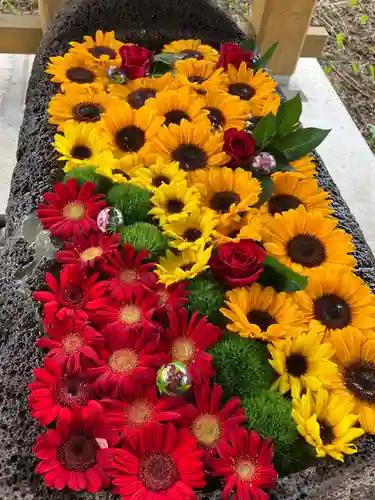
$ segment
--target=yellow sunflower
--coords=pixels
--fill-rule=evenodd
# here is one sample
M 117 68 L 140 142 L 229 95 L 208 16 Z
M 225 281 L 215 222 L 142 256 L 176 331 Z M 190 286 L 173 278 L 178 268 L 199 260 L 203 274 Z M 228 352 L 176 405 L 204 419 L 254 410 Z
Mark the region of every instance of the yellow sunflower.
M 231 321 L 226 328 L 230 331 L 237 333 L 242 337 L 259 339 L 269 341 L 282 338 L 288 335 L 297 335 L 302 324 L 302 316 L 298 308 L 291 298 L 284 292 L 278 294 L 272 287 L 262 287 L 259 283 L 255 283 L 248 287 L 237 288 L 226 292 L 226 299 L 225 303 L 228 308 L 221 308 L 220 312 Z
M 309 276 L 308 285 L 303 291 L 299 291 L 294 294 L 294 299 L 299 306 L 307 323 L 312 327 L 319 327 L 324 333 L 329 341 L 333 333 L 339 333 L 350 327 L 363 331 L 368 336 L 375 327 L 375 297 L 365 283 L 357 276 L 350 272 L 347 268 L 333 267 L 328 267 L 324 269 L 313 271 Z
M 249 105 L 237 97 L 229 95 L 219 90 L 214 91 L 208 91 L 204 96 L 204 107 L 208 113 L 208 117 L 211 123 L 213 130 L 227 130 L 231 128 L 235 128 L 241 130 L 245 127 L 245 123 L 249 118 L 250 114 Z
M 276 115 L 279 108 L 281 102 L 280 95 L 274 92 L 265 97 L 259 98 L 254 98 L 250 100 L 250 112 L 251 116 L 260 118 L 265 116 L 271 113 Z
M 223 135 L 219 133 L 212 134 L 210 127 L 210 123 L 207 119 L 206 123 L 192 124 L 186 120 L 182 120 L 180 126 L 174 124 L 161 128 L 158 135 L 153 141 L 154 153 L 150 155 L 148 163 L 153 163 L 156 156 L 161 156 L 166 162 L 178 161 L 181 169 L 188 172 L 206 167 L 210 167 L 222 165 L 228 162 L 230 158 L 223 150 Z
M 170 184 L 163 184 L 158 188 L 155 191 L 151 199 L 153 207 L 148 213 L 159 219 L 159 223 L 162 225 L 168 222 L 184 219 L 195 210 L 199 208 L 200 204 L 200 199 L 199 192 L 193 187 L 188 187 L 186 181 L 179 182 L 174 182 Z
M 271 197 L 260 209 L 262 213 L 272 216 L 283 213 L 287 211 L 296 209 L 298 206 L 303 205 L 307 212 L 319 212 L 326 217 L 334 212 L 331 206 L 331 201 L 327 192 L 318 187 L 318 182 L 314 179 L 302 179 L 298 173 L 292 172 L 277 172 L 271 176 L 274 183 L 274 190 Z
M 152 77 L 144 78 L 139 78 L 134 80 L 130 80 L 124 85 L 110 85 L 108 89 L 109 94 L 127 102 L 133 109 L 138 109 L 145 105 L 145 104 L 148 99 L 156 97 L 160 91 L 167 90 L 175 80 L 171 73 L 167 73 L 161 77 L 156 78 Z
M 239 168 L 235 170 L 225 167 L 214 167 L 209 169 L 201 170 L 196 181 L 196 187 L 201 194 L 203 205 L 217 213 L 221 222 L 227 219 L 235 217 L 238 213 L 246 211 L 258 201 L 261 190 L 261 186 L 258 180 L 252 177 L 251 173 Z
M 217 50 L 212 47 L 208 45 L 202 44 L 201 40 L 197 39 L 189 39 L 183 40 L 174 41 L 169 44 L 164 45 L 162 52 L 183 54 L 187 60 L 188 59 L 191 58 L 199 60 L 208 60 L 217 63 L 219 55 Z
M 254 99 L 265 98 L 274 92 L 277 86 L 277 82 L 270 77 L 266 71 L 249 69 L 248 70 L 246 62 L 242 62 L 238 70 L 233 65 L 229 65 L 227 76 L 226 85 L 228 93 L 237 96 L 241 99 L 247 101 Z
M 100 89 L 99 90 L 83 88 L 78 84 L 71 84 L 65 94 L 57 94 L 52 97 L 48 106 L 48 110 L 50 117 L 48 122 L 58 126 L 58 131 L 63 131 L 66 124 L 73 124 L 86 123 L 103 127 L 103 113 L 105 113 L 110 105 L 117 102 L 117 99 L 108 95 L 104 90 Z
M 163 118 L 154 116 L 154 113 L 148 108 L 144 107 L 138 110 L 133 109 L 126 102 L 116 102 L 116 104 L 110 107 L 103 116 L 106 135 L 115 157 L 120 159 L 125 155 L 131 155 L 136 154 L 143 159 L 152 152 L 153 148 L 151 139 L 156 136 L 160 129 L 163 122 Z
M 128 155 L 119 160 L 114 159 L 112 164 L 106 164 L 100 165 L 96 168 L 96 172 L 110 179 L 112 182 L 124 184 L 130 181 L 133 183 L 133 176 L 136 176 L 138 171 L 143 169 L 143 164 L 141 159 L 136 155 Z
M 293 338 L 289 337 L 267 345 L 272 358 L 269 362 L 279 376 L 270 389 L 277 390 L 282 394 L 286 394 L 290 390 L 293 398 L 299 398 L 303 389 L 309 389 L 313 391 L 317 391 L 321 388 L 331 388 L 338 375 L 338 367 L 331 359 L 336 352 L 330 343 L 323 343 L 321 335 L 317 329 L 312 329 L 307 332 L 301 333 L 297 336 Z
M 215 228 L 213 232 L 215 246 L 230 242 L 238 243 L 241 239 L 251 239 L 257 241 L 261 241 L 264 222 L 259 210 L 258 209 L 250 208 L 243 217 L 238 216 L 231 219 L 222 220 Z
M 162 184 L 170 184 L 174 182 L 178 183 L 182 181 L 186 181 L 186 173 L 179 169 L 179 162 L 166 163 L 162 158 L 158 157 L 155 164 L 153 164 L 148 167 L 141 168 L 137 170 L 132 178 L 132 183 L 151 191 L 155 192 Z
M 295 171 L 301 175 L 301 177 L 308 178 L 312 178 L 316 175 L 317 171 L 316 168 L 316 164 L 313 157 L 309 155 L 307 156 L 301 158 L 301 159 L 290 162 L 291 166 L 295 169 Z
M 175 66 L 176 72 L 176 81 L 182 86 L 187 86 L 200 94 L 204 94 L 209 90 L 219 90 L 217 89 L 225 90 L 225 75 L 222 68 L 216 68 L 216 63 L 204 60 L 187 59 L 189 60 L 178 61 Z
M 170 246 L 176 248 L 181 251 L 188 249 L 197 250 L 201 247 L 211 242 L 212 232 L 217 223 L 217 217 L 209 210 L 202 211 L 196 210 L 183 219 L 172 221 L 164 224 L 163 228 L 165 233 L 174 239 L 170 242 Z
M 211 256 L 212 246 L 205 249 L 202 246 L 199 250 L 195 251 L 188 249 L 177 254 L 167 249 L 165 257 L 160 257 L 159 262 L 156 266 L 156 271 L 155 271 L 159 278 L 159 282 L 167 286 L 188 279 L 192 279 L 200 273 L 209 268 L 208 262 Z
M 292 417 L 296 423 L 298 432 L 304 437 L 308 444 L 314 447 L 318 457 L 322 458 L 328 455 L 342 462 L 344 461 L 344 454 L 353 454 L 357 452 L 357 447 L 351 442 L 364 434 L 364 430 L 356 426 L 359 416 L 353 413 L 355 406 L 350 398 L 342 398 L 341 394 L 337 392 L 328 393 L 325 389 L 319 389 L 315 394 L 310 391 L 298 398 L 293 400 L 293 404 Z
M 114 31 L 110 32 L 104 32 L 98 29 L 94 38 L 90 36 L 84 36 L 84 42 L 80 43 L 76 42 L 72 42 L 69 44 L 73 47 L 70 52 L 76 52 L 84 54 L 87 58 L 88 54 L 98 64 L 104 64 L 107 66 L 121 66 L 121 58 L 118 50 L 124 45 L 121 41 L 116 40 Z
M 324 217 L 320 212 L 307 212 L 304 206 L 300 205 L 296 209 L 281 214 L 275 214 L 274 218 L 267 220 L 263 233 L 264 246 L 267 252 L 278 259 L 282 263 L 297 272 L 308 276 L 313 269 L 321 269 L 338 265 L 353 268 L 356 264 L 355 258 L 349 254 L 355 250 L 351 236 L 347 234 L 341 229 L 337 229 L 337 221 L 332 218 Z

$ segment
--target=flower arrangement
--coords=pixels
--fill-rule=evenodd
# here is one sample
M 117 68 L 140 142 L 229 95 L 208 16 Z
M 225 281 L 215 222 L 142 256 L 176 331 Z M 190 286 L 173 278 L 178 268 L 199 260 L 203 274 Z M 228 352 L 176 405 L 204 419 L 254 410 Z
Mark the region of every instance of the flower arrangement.
M 159 55 L 137 45 L 116 40 L 114 33 L 97 32 L 95 37 L 85 37 L 83 43 L 73 42 L 65 56 L 51 58 L 46 70 L 60 90 L 49 101 L 49 121 L 58 127 L 53 143 L 66 175 L 38 205 L 36 213 L 43 227 L 63 244 L 55 257 L 61 270 L 46 275 L 46 289 L 34 293 L 34 299 L 42 303 L 45 334 L 36 345 L 46 353 L 42 368 L 35 368 L 35 380 L 29 385 L 31 413 L 46 430 L 37 439 L 34 452 L 39 462 L 36 469 L 51 489 L 96 492 L 109 487 L 123 499 L 194 499 L 198 490 L 214 488 L 219 478 L 223 498 L 265 499 L 279 477 L 303 468 L 326 455 L 340 461 L 356 451 L 355 440 L 366 432 L 375 435 L 375 298 L 356 273 L 352 238 L 337 226 L 329 195 L 318 186 L 312 152 L 329 132 L 317 129 L 300 129 L 301 98 L 281 103 L 274 80 L 263 68 L 273 49 L 259 59 L 252 40 L 220 45 L 220 51 L 197 40 L 178 40 L 164 46 Z

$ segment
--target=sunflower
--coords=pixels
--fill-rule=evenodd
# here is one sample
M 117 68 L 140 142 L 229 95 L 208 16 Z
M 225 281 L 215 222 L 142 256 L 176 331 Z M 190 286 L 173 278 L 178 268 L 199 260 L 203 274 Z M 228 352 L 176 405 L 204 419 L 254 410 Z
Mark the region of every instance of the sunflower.
M 281 101 L 280 95 L 275 92 L 273 92 L 265 97 L 251 99 L 249 105 L 250 103 L 250 114 L 251 116 L 259 118 L 267 116 L 270 113 L 276 115 L 280 105 Z
M 187 59 L 189 60 L 178 61 L 175 66 L 176 72 L 176 81 L 182 86 L 187 86 L 200 94 L 204 94 L 209 90 L 219 90 L 217 89 L 225 90 L 225 75 L 222 68 L 217 68 L 215 63 L 205 60 Z
M 71 52 L 74 53 L 82 53 L 86 58 L 89 57 L 93 59 L 97 65 L 114 66 L 116 67 L 121 65 L 121 57 L 118 50 L 125 44 L 115 38 L 115 31 L 107 32 L 102 32 L 101 30 L 97 30 L 94 38 L 90 36 L 84 36 L 84 42 L 81 43 L 77 42 L 69 42 L 72 47 Z
M 116 158 L 121 158 L 125 155 L 134 155 L 136 152 L 142 159 L 153 150 L 151 140 L 159 131 L 163 122 L 163 118 L 154 116 L 154 113 L 148 108 L 144 107 L 138 110 L 133 109 L 126 102 L 116 102 L 116 105 L 111 106 L 104 115 L 104 120 L 107 139 Z
M 185 171 L 191 171 L 207 167 L 219 166 L 227 163 L 230 158 L 223 150 L 223 135 L 219 133 L 212 134 L 209 121 L 198 124 L 192 124 L 186 120 L 182 120 L 180 126 L 172 124 L 168 127 L 162 127 L 159 132 L 158 136 L 154 138 L 153 142 L 154 154 L 149 156 L 149 160 L 153 161 L 155 157 L 160 156 L 169 162 L 174 161 L 179 162 L 181 169 Z
M 184 55 L 184 59 L 188 59 L 191 58 L 199 60 L 207 60 L 212 62 L 217 63 L 219 55 L 217 51 L 212 47 L 208 45 L 202 44 L 201 40 L 197 39 L 188 39 L 186 40 L 182 40 L 174 41 L 169 44 L 164 45 L 162 52 L 167 53 L 175 53 Z
M 308 155 L 303 157 L 298 160 L 293 161 L 290 163 L 291 165 L 295 170 L 297 172 L 304 178 L 312 178 L 316 175 L 317 171 L 316 168 L 316 164 L 313 156 Z
M 262 241 L 263 219 L 258 209 L 250 208 L 243 217 L 237 216 L 235 218 L 223 220 L 216 226 L 213 232 L 215 246 L 230 242 L 238 243 L 240 240 L 247 239 L 258 241 Z
M 170 246 L 176 248 L 181 251 L 189 248 L 196 251 L 201 246 L 211 242 L 212 232 L 217 223 L 217 219 L 213 213 L 209 210 L 199 211 L 201 210 L 196 210 L 183 219 L 173 221 L 164 224 L 163 228 L 165 233 L 174 239 L 170 242 Z
M 331 388 L 334 382 L 337 378 L 338 370 L 338 366 L 330 359 L 334 356 L 335 351 L 331 344 L 322 342 L 322 336 L 318 329 L 312 329 L 293 338 L 289 337 L 268 345 L 268 349 L 272 358 L 269 362 L 279 376 L 270 389 L 276 390 L 277 388 L 281 394 L 285 394 L 290 390 L 293 398 L 298 398 L 301 394 L 302 389 L 308 389 L 315 391 L 323 387 Z
M 355 258 L 349 254 L 355 250 L 351 236 L 347 234 L 341 229 L 336 228 L 338 223 L 335 219 L 325 217 L 319 212 L 307 212 L 304 206 L 300 205 L 295 210 L 275 215 L 273 219 L 268 220 L 263 232 L 264 245 L 267 252 L 278 259 L 282 263 L 297 272 L 308 276 L 313 269 L 321 269 L 338 265 L 353 268 L 356 264 Z
M 276 213 L 281 214 L 286 211 L 295 209 L 302 204 L 308 212 L 319 212 L 326 217 L 334 212 L 331 206 L 331 201 L 327 192 L 318 187 L 318 182 L 314 179 L 302 179 L 298 173 L 292 172 L 277 172 L 271 176 L 274 183 L 274 190 L 270 199 L 260 209 L 263 214 L 267 214 L 273 217 Z
M 363 332 L 367 336 L 375 326 L 375 297 L 363 281 L 358 277 L 345 268 L 328 267 L 322 270 L 315 271 L 310 274 L 308 284 L 304 290 L 295 293 L 294 297 L 302 312 L 306 321 L 311 327 L 319 326 L 329 340 L 334 333 L 340 334 L 348 327 L 352 327 Z
M 203 205 L 217 213 L 221 222 L 234 217 L 239 213 L 247 210 L 258 201 L 261 190 L 261 186 L 258 180 L 252 177 L 252 174 L 239 168 L 234 171 L 227 167 L 216 167 L 208 169 L 201 170 L 197 176 L 196 187 L 201 194 Z
M 233 128 L 241 130 L 244 128 L 246 120 L 248 120 L 250 113 L 249 105 L 238 97 L 229 95 L 219 90 L 215 90 L 213 91 L 208 91 L 204 97 L 204 108 L 208 113 L 208 117 L 211 123 L 213 130 L 225 130 Z M 202 113 L 200 116 L 203 117 Z
M 298 333 L 298 329 L 302 324 L 302 317 L 298 308 L 291 298 L 284 292 L 278 294 L 272 287 L 262 287 L 259 283 L 255 283 L 248 287 L 238 288 L 226 292 L 226 299 L 225 303 L 228 308 L 221 308 L 220 312 L 231 321 L 226 328 L 230 331 L 237 333 L 242 337 L 259 339 L 269 341 Z
M 274 92 L 277 86 L 277 82 L 270 77 L 267 72 L 260 70 L 247 69 L 246 62 L 242 62 L 238 70 L 233 65 L 229 65 L 227 74 L 226 87 L 229 94 L 236 95 L 242 100 L 249 101 L 253 99 L 265 98 Z
M 111 163 L 101 164 L 96 168 L 96 172 L 108 178 L 115 183 L 121 183 L 123 184 L 129 182 L 136 175 L 139 170 L 143 170 L 143 163 L 137 154 L 132 155 L 126 155 L 118 160 L 114 159 Z
M 199 207 L 200 203 L 200 199 L 198 191 L 193 187 L 188 187 L 186 181 L 182 181 L 178 183 L 176 182 L 169 184 L 163 184 L 155 190 L 155 192 L 151 198 L 151 202 L 153 207 L 148 213 L 159 219 L 159 223 L 162 225 L 168 222 L 179 220 L 183 220 L 191 213 Z
M 186 173 L 179 169 L 179 163 L 177 162 L 166 163 L 162 158 L 158 157 L 155 163 L 146 168 L 139 168 L 132 177 L 132 183 L 136 184 L 139 186 L 154 192 L 158 188 L 163 184 L 170 184 L 174 182 L 178 183 L 186 180 Z
M 325 457 L 327 454 L 340 461 L 344 462 L 344 454 L 353 454 L 357 452 L 357 447 L 351 442 L 365 433 L 364 430 L 355 426 L 358 420 L 358 415 L 353 414 L 354 406 L 352 399 L 344 398 L 337 392 L 329 393 L 324 389 L 319 389 L 315 394 L 309 391 L 300 398 L 293 400 L 293 405 L 292 416 L 297 425 L 298 432 L 302 435 L 309 444 L 315 448 L 318 457 Z
M 161 257 L 158 264 L 156 265 L 157 269 L 155 272 L 159 277 L 159 282 L 164 284 L 167 286 L 177 282 L 193 278 L 205 270 L 209 268 L 208 262 L 211 256 L 212 246 L 205 249 L 202 247 L 196 251 L 188 249 L 176 254 L 168 249 L 165 257 Z
M 156 97 L 160 91 L 167 90 L 175 80 L 170 72 L 158 78 L 151 77 L 147 78 L 139 78 L 127 81 L 126 85 L 110 85 L 108 90 L 111 95 L 125 101 L 134 109 L 138 109 L 145 105 L 145 104 L 148 99 Z
M 65 94 L 57 94 L 53 96 L 49 102 L 48 108 L 48 112 L 50 116 L 49 123 L 58 125 L 58 131 L 63 131 L 66 125 L 82 123 L 96 125 L 102 127 L 103 123 L 102 116 L 110 105 L 117 101 L 117 99 L 108 95 L 106 92 L 101 89 L 97 90 L 84 88 L 78 84 L 71 84 Z

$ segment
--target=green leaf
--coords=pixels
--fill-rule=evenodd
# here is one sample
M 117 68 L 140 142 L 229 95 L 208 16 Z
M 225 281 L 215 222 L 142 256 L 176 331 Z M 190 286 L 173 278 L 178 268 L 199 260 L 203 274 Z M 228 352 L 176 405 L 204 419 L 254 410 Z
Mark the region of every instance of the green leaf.
M 274 189 L 274 183 L 270 177 L 263 175 L 257 174 L 253 174 L 253 177 L 257 179 L 260 182 L 262 189 L 259 200 L 258 201 L 254 206 L 254 208 L 260 208 L 266 201 L 270 199 L 273 193 Z
M 295 171 L 294 167 L 290 164 L 285 155 L 281 154 L 274 154 L 274 155 L 276 162 L 276 167 L 275 171 L 278 172 L 276 171 L 282 172 Z
M 274 286 L 278 291 L 293 292 L 305 289 L 308 283 L 307 277 L 300 275 L 282 264 L 276 259 L 274 257 L 267 255 L 264 261 L 264 270 L 260 279 L 263 284 Z
M 266 52 L 266 53 L 261 56 L 258 60 L 254 62 L 254 68 L 259 69 L 264 67 L 267 66 L 267 65 L 269 61 L 272 57 L 275 51 L 278 46 L 279 42 L 277 42 L 269 48 Z
M 278 111 L 276 116 L 277 120 L 277 130 L 276 135 L 278 138 L 282 138 L 295 130 L 298 126 L 299 120 L 302 113 L 302 102 L 300 94 L 297 94 L 294 98 L 281 104 Z
M 255 38 L 251 38 L 241 41 L 239 44 L 240 48 L 244 51 L 250 52 L 254 52 L 256 49 L 256 40 Z
M 185 58 L 187 54 L 177 53 L 161 53 L 154 56 L 154 61 L 157 62 L 161 62 L 167 64 L 171 66 L 176 62 Z
M 276 116 L 270 113 L 259 121 L 255 128 L 252 131 L 252 135 L 259 149 L 262 150 L 274 139 L 277 127 L 277 121 Z
M 292 161 L 296 160 L 312 152 L 316 147 L 320 145 L 327 136 L 330 130 L 326 130 L 314 128 L 306 128 L 295 131 L 280 139 L 278 139 L 272 142 L 272 149 L 284 154 L 288 161 Z
M 150 76 L 154 77 L 158 77 L 162 76 L 167 73 L 172 71 L 171 67 L 169 64 L 162 61 L 156 61 L 153 66 L 152 75 Z

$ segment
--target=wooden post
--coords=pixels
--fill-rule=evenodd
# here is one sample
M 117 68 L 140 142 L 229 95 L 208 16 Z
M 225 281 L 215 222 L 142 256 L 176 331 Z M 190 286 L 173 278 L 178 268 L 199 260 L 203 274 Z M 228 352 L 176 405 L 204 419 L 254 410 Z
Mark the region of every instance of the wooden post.
M 275 75 L 285 76 L 289 76 L 293 74 L 302 51 L 312 16 L 317 0 L 253 0 L 252 13 L 251 22 L 257 34 L 257 39 L 259 48 L 262 54 L 275 42 L 279 41 L 279 45 L 270 62 L 270 68 Z
M 40 24 L 39 16 L 27 15 L 22 15 L 2 14 L 0 17 L 0 53 L 23 54 L 35 54 L 40 42 L 42 35 Z
M 60 8 L 61 4 L 61 0 L 38 0 L 38 4 L 41 27 L 44 34 L 51 24 L 56 11 Z

